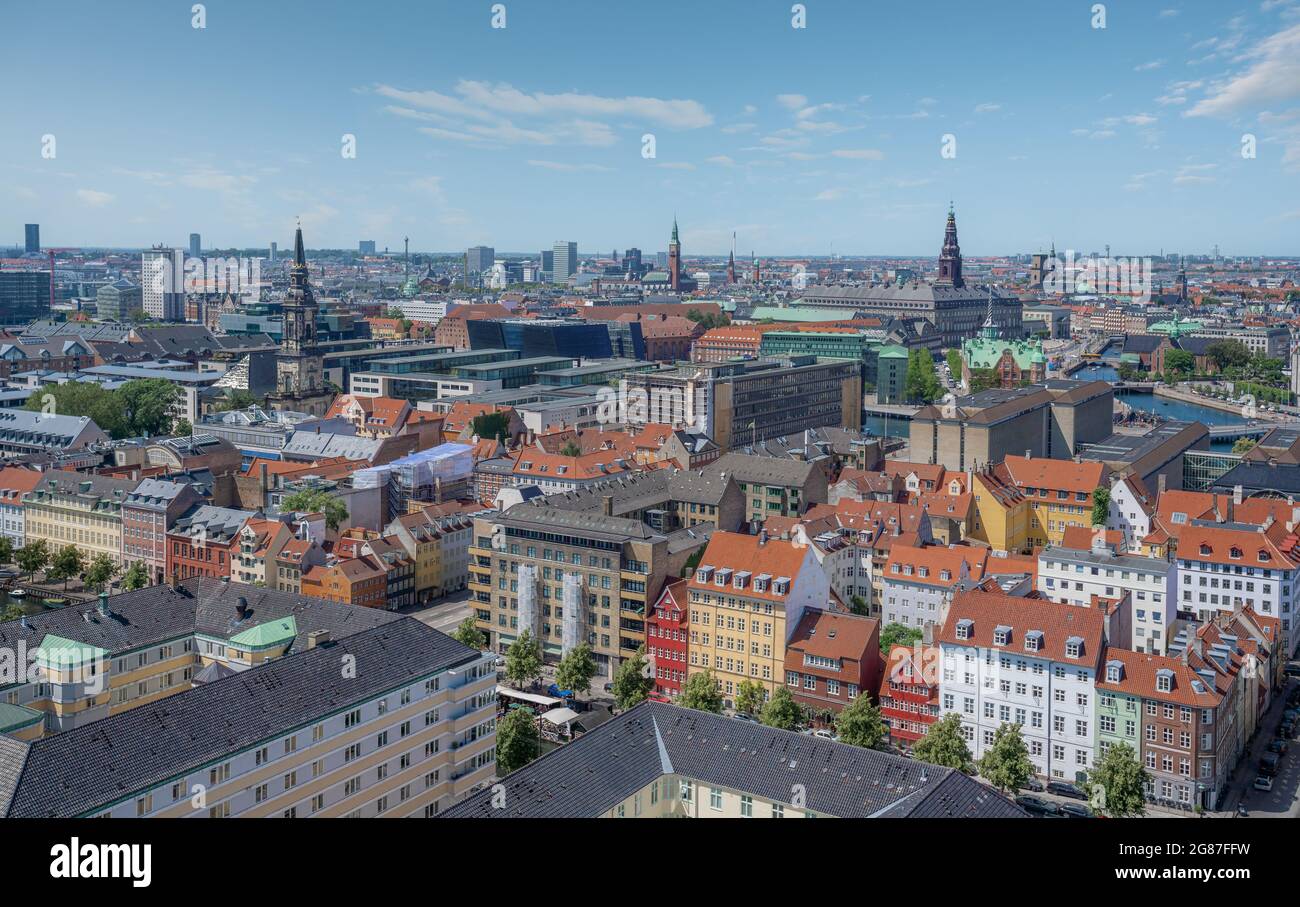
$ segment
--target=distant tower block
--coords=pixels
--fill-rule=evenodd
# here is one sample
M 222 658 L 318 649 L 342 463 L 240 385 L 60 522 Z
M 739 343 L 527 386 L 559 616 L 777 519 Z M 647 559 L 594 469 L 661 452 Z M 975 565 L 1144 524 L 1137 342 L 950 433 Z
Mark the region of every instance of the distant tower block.
M 562 594 L 563 613 L 562 632 L 562 654 L 566 654 L 584 641 L 585 625 L 585 599 L 581 576 L 573 573 L 566 573 L 563 583 Z
M 541 621 L 541 610 L 538 599 L 537 571 L 535 565 L 522 564 L 519 569 L 519 632 L 528 629 L 536 640 L 540 641 Z

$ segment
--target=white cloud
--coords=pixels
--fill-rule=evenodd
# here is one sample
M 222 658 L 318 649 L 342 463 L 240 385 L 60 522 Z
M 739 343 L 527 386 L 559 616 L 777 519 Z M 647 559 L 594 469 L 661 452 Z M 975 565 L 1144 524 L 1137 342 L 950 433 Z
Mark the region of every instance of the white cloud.
M 114 200 L 115 196 L 109 193 L 97 190 L 83 188 L 76 190 L 76 196 L 84 203 L 93 207 L 101 207 L 108 204 Z
M 730 167 L 735 166 L 735 160 L 726 155 L 717 155 L 706 158 L 706 162 L 722 166 Z
M 565 172 L 608 172 L 614 169 L 606 166 L 590 163 L 572 163 L 543 160 L 527 160 L 528 165 L 544 169 Z
M 1161 68 L 1167 62 L 1163 59 L 1159 59 L 1157 60 L 1151 61 L 1135 66 L 1133 71 L 1138 72 L 1151 71 Z
M 977 114 L 996 112 L 1002 108 L 1002 104 L 998 103 L 985 102 L 976 105 L 973 112 Z
M 1213 85 L 1210 95 L 1196 103 L 1186 114 L 1187 116 L 1230 115 L 1258 105 L 1300 96 L 1300 25 L 1296 25 L 1268 37 L 1246 52 L 1245 58 L 1253 61 L 1245 71 Z
M 877 149 L 838 149 L 830 152 L 831 156 L 839 158 L 865 160 L 880 160 L 884 159 L 884 153 Z
M 796 110 L 805 107 L 808 101 L 806 96 L 799 94 L 781 94 L 776 96 L 777 103 L 786 108 L 792 110 Z
M 838 188 L 832 188 L 823 190 L 813 197 L 813 201 L 835 201 L 843 198 L 845 194 L 845 190 Z

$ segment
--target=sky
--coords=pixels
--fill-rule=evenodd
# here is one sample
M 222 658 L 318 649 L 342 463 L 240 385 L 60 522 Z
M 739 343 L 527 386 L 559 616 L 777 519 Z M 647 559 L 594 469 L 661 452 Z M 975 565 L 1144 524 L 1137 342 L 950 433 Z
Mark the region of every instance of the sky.
M 758 255 L 936 255 L 949 202 L 955 205 L 963 253 L 978 256 L 1070 249 L 1132 253 L 1300 255 L 1300 0 L 996 0 L 805 0 L 801 29 L 789 0 L 488 0 L 207 2 L 199 29 L 190 2 L 9 2 L 0 4 L 0 80 L 7 88 L 0 118 L 0 245 L 21 243 L 23 222 L 40 222 L 44 246 L 187 245 L 189 232 L 201 232 L 205 248 L 288 246 L 299 216 L 309 248 L 352 248 L 367 238 L 393 250 L 457 251 L 478 243 L 520 253 L 575 240 L 581 251 L 664 250 L 676 216 L 685 256 L 717 254 Z

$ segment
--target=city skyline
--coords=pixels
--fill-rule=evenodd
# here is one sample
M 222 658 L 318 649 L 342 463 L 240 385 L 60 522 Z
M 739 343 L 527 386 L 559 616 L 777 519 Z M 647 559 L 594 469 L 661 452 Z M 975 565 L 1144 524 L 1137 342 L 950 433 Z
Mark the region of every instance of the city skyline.
M 938 2 L 919 28 L 915 8 L 873 9 L 832 2 L 808 4 L 806 29 L 791 28 L 791 4 L 658 4 L 642 18 L 601 16 L 602 4 L 506 5 L 505 28 L 492 28 L 490 5 L 427 11 L 417 6 L 264 9 L 240 2 L 211 7 L 200 30 L 188 11 L 144 4 L 110 12 L 91 4 L 73 4 L 70 15 L 26 6 L 9 14 L 15 34 L 58 29 L 81 48 L 93 82 L 47 67 L 35 44 L 16 46 L 8 59 L 14 72 L 39 74 L 43 91 L 14 97 L 0 148 L 6 206 L 14 215 L 0 242 L 17 245 L 22 222 L 41 223 L 45 245 L 135 248 L 165 242 L 181 248 L 192 231 L 213 248 L 254 248 L 287 240 L 299 215 L 316 248 L 354 248 L 368 238 L 391 250 L 454 251 L 480 244 L 521 251 L 573 240 L 583 252 L 632 246 L 662 251 L 676 215 L 685 257 L 727 255 L 735 233 L 737 255 L 935 256 L 945 207 L 955 201 L 967 256 L 1021 254 L 1049 248 L 1154 255 L 1160 248 L 1191 254 L 1286 255 L 1300 252 L 1300 114 L 1300 2 L 1269 0 L 1233 7 L 1167 0 L 1129 10 L 1110 3 L 1105 28 L 1094 28 L 1089 9 L 1004 2 L 991 10 Z M 152 42 L 149 55 L 120 55 L 127 38 Z M 1014 56 L 1016 73 L 1040 69 L 1041 79 L 1013 78 L 1003 64 Z M 955 137 L 956 158 L 942 158 L 943 136 Z M 342 156 L 343 136 L 355 136 L 355 158 Z M 1246 134 L 1255 136 L 1255 158 L 1241 156 Z M 47 134 L 57 143 L 53 160 L 40 155 Z M 655 158 L 643 158 L 644 135 L 653 134 Z M 564 43 L 581 25 L 582 45 Z

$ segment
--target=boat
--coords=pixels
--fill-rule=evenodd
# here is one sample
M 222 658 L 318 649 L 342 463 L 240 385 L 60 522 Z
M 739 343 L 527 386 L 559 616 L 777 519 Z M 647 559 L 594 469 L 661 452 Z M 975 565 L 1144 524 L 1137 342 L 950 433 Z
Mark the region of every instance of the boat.
M 9 591 L 8 595 L 12 598 L 23 599 L 27 594 L 26 589 L 16 588 Z
M 57 609 L 65 607 L 69 604 L 69 600 L 65 598 L 57 597 L 45 599 L 45 607 L 52 609 Z

